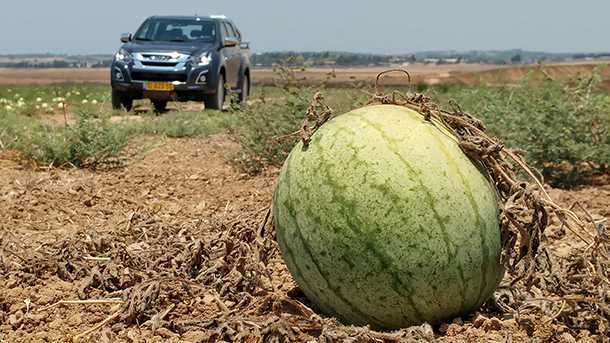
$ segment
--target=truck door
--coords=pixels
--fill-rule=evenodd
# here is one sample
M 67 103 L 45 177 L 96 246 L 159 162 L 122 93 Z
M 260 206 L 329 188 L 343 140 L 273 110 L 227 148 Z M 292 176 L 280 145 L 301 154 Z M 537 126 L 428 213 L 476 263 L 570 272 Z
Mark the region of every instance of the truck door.
M 238 77 L 241 60 L 240 57 L 240 49 L 238 40 L 237 36 L 232 27 L 229 23 L 223 21 L 221 25 L 223 33 L 224 40 L 236 42 L 238 43 L 234 46 L 230 47 L 226 46 L 223 48 L 224 53 L 223 54 L 225 58 L 227 83 L 233 88 L 237 87 Z

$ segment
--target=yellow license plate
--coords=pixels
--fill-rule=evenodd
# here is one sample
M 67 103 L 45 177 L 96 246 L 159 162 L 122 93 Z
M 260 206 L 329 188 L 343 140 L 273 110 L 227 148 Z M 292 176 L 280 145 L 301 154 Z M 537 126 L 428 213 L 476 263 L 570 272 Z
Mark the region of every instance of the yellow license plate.
M 146 82 L 145 87 L 146 90 L 155 91 L 173 91 L 175 88 L 174 84 L 165 82 Z

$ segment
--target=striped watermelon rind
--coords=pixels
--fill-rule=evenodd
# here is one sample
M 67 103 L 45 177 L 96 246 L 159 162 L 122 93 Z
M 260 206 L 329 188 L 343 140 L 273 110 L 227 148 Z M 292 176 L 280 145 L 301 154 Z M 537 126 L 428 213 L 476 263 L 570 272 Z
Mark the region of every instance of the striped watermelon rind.
M 504 273 L 500 260 L 501 247 L 496 193 L 488 178 L 461 150 L 451 135 L 423 119 L 421 115 L 405 107 L 390 105 L 379 105 L 361 108 L 332 119 L 315 133 L 307 150 L 300 143 L 296 145 L 282 168 L 273 200 L 274 223 L 280 248 L 289 270 L 305 294 L 318 309 L 345 322 L 387 329 L 411 326 L 424 322 L 435 323 L 467 313 L 477 308 L 492 295 Z

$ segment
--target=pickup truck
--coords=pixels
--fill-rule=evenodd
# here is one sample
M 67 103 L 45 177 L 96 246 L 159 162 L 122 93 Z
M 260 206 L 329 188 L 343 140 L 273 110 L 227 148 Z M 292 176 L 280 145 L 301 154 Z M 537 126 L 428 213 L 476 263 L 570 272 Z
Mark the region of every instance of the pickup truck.
M 168 101 L 203 101 L 205 108 L 221 110 L 228 94 L 237 93 L 239 102 L 245 102 L 249 94 L 251 81 L 250 74 L 250 57 L 249 44 L 242 41 L 242 34 L 232 21 L 224 16 L 154 16 L 146 19 L 134 35 L 127 33 L 121 35 L 122 48 L 115 54 L 111 69 L 112 107 L 118 109 L 131 110 L 135 99 L 151 99 L 156 112 L 164 112 Z

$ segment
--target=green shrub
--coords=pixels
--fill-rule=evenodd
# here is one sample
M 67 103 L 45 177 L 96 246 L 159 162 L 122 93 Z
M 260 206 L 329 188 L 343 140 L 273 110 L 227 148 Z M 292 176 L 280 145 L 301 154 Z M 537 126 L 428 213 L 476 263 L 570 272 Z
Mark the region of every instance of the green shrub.
M 233 112 L 238 119 L 230 131 L 241 145 L 241 151 L 233 158 L 238 167 L 250 174 L 257 174 L 267 165 L 281 166 L 299 137 L 299 131 L 315 92 L 322 88 L 326 103 L 333 109 L 333 113 L 338 114 L 345 112 L 353 108 L 355 104 L 362 105 L 369 98 L 359 89 L 325 89 L 325 84 L 317 89 L 304 85 L 302 78 L 297 77 L 297 73 L 305 70 L 301 68 L 289 68 L 290 63 L 274 66 L 274 71 L 277 77 L 276 86 L 272 88 L 263 88 L 259 91 L 260 97 L 254 100 L 254 104 L 247 107 L 232 108 Z
M 99 165 L 117 162 L 117 157 L 132 137 L 144 134 L 159 134 L 174 138 L 204 136 L 225 130 L 234 125 L 237 117 L 229 113 L 209 111 L 204 113 L 197 112 L 170 113 L 163 116 L 144 116 L 137 120 L 131 120 L 125 119 L 118 122 L 111 122 L 109 114 L 99 111 L 76 114 L 74 123 L 67 126 L 63 126 L 46 124 L 35 118 L 31 118 L 15 112 L 8 112 L 0 113 L 0 149 L 13 149 L 21 151 L 25 157 L 29 158 L 41 164 L 61 166 L 68 165 L 79 167 L 98 167 Z
M 242 149 L 233 159 L 241 169 L 248 173 L 253 174 L 260 172 L 266 165 L 281 165 L 287 156 L 297 137 L 297 131 L 301 125 L 313 93 L 309 88 L 286 90 L 279 101 L 267 102 L 260 102 L 233 112 L 238 118 L 238 124 L 230 130 L 240 143 Z
M 60 166 L 71 165 L 78 167 L 95 167 L 112 161 L 126 145 L 130 137 L 129 133 L 120 126 L 110 123 L 108 117 L 96 118 L 91 118 L 81 114 L 77 116 L 74 124 L 64 127 L 53 126 L 30 120 L 25 120 L 20 116 L 12 114 L 5 114 L 0 117 L 0 136 L 6 148 L 20 150 L 25 156 L 43 164 Z
M 465 110 L 474 114 L 484 121 L 491 133 L 500 138 L 511 148 L 522 150 L 527 161 L 539 170 L 547 182 L 557 186 L 569 186 L 582 182 L 587 172 L 583 169 L 591 170 L 590 162 L 594 166 L 593 171 L 610 163 L 610 102 L 608 96 L 595 89 L 601 78 L 595 73 L 564 81 L 556 81 L 548 79 L 542 83 L 535 83 L 526 78 L 516 86 L 495 87 L 485 86 L 453 89 L 446 97 L 456 100 Z

